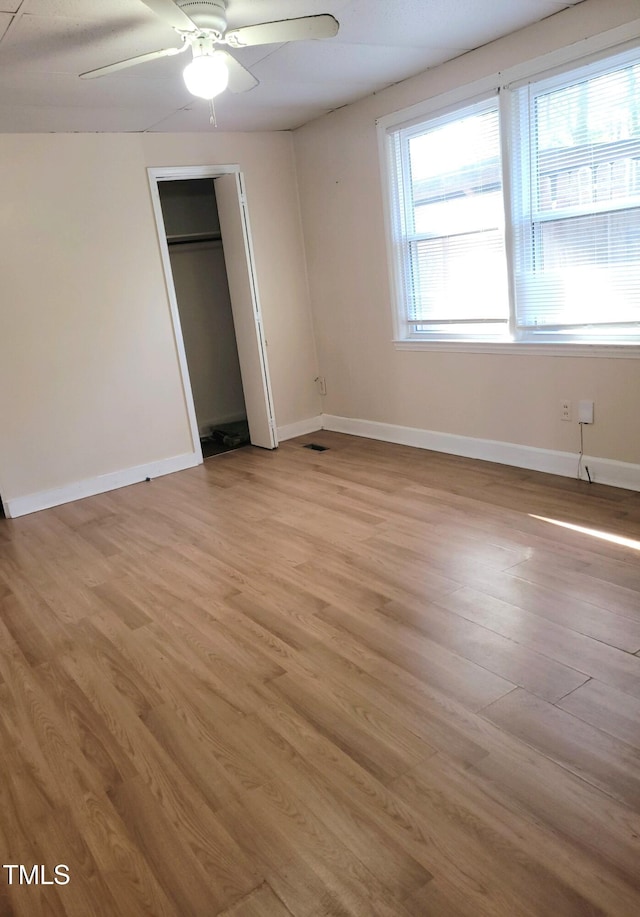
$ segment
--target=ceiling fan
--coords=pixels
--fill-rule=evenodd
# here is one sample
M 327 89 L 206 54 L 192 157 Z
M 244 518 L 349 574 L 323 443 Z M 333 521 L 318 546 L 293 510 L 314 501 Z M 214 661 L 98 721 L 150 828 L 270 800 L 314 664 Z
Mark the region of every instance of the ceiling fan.
M 192 59 L 183 73 L 187 89 L 194 95 L 210 100 L 228 88 L 233 92 L 245 92 L 255 87 L 259 81 L 227 51 L 218 48 L 222 45 L 237 48 L 302 40 L 329 38 L 337 34 L 340 24 L 331 14 L 324 14 L 256 24 L 228 30 L 226 12 L 227 0 L 141 0 L 154 12 L 176 31 L 182 40 L 182 46 L 165 48 L 120 61 L 79 74 L 82 78 L 89 79 L 105 75 L 155 59 L 180 54 L 190 48 L 192 52 Z

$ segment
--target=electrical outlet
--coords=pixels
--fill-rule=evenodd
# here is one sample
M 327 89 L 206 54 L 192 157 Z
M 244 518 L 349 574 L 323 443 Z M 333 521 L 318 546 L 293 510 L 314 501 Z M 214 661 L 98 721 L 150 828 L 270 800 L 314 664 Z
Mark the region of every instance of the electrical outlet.
M 326 384 L 325 377 L 321 376 L 317 376 L 315 381 L 318 383 L 319 391 L 320 395 L 325 396 L 327 392 L 326 391 Z
M 563 400 L 561 403 L 561 412 L 560 417 L 562 421 L 571 421 L 572 417 L 572 410 L 571 401 L 567 400 Z

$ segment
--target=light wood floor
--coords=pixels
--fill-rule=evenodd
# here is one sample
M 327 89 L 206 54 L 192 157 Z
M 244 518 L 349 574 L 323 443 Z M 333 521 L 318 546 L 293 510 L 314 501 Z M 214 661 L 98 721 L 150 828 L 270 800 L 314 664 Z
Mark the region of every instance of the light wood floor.
M 69 885 L 8 885 L 6 869 L 0 870 L 0 915 L 43 917 L 166 917 L 427 917 L 575 917 L 640 913 L 640 494 L 324 432 L 286 443 L 274 454 L 251 448 L 214 458 L 199 468 L 0 524 L 0 863 L 45 866 L 50 880 L 56 864 L 69 865 Z M 627 546 L 600 539 L 593 531 L 623 536 Z M 543 519 L 572 523 L 593 532 L 570 531 Z M 309 440 L 331 446 L 322 454 L 302 447 Z

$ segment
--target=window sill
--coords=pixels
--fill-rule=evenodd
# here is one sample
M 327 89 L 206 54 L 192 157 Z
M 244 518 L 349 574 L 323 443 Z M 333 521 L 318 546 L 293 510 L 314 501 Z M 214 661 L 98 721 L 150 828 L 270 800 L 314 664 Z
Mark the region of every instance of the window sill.
M 640 343 L 628 343 L 612 344 L 596 343 L 592 344 L 573 342 L 533 342 L 453 340 L 406 340 L 393 340 L 394 348 L 401 351 L 429 351 L 471 353 L 532 355 L 541 355 L 567 357 L 589 357 L 635 359 L 640 358 Z

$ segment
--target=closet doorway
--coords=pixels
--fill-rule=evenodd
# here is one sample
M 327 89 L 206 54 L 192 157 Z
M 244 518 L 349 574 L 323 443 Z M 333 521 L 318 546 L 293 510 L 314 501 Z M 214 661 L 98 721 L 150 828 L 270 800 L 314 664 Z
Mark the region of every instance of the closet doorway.
M 246 205 L 239 171 L 234 167 L 210 169 L 190 168 L 149 170 L 150 181 L 187 404 L 191 421 L 194 451 L 206 456 L 249 442 L 269 449 L 277 446 L 268 371 Z

